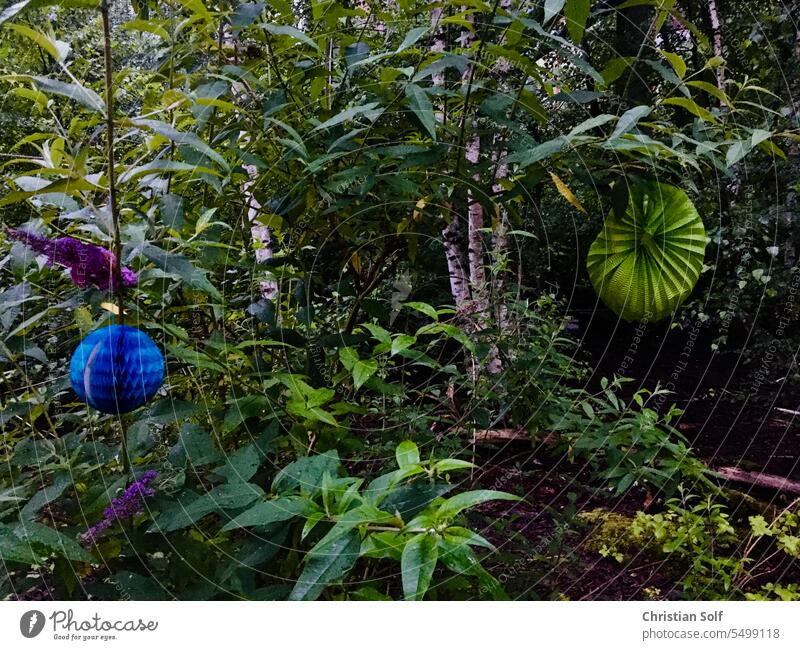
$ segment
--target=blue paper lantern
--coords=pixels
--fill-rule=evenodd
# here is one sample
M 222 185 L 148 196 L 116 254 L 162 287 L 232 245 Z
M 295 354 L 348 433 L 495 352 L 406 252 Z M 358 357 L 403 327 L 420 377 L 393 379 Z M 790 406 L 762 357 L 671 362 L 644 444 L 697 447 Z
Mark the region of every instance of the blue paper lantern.
M 73 354 L 70 365 L 70 382 L 80 400 L 99 411 L 114 414 L 130 412 L 147 402 L 157 391 L 163 381 L 165 365 L 162 353 L 149 336 L 137 328 L 123 325 L 112 325 L 94 331 L 81 341 Z

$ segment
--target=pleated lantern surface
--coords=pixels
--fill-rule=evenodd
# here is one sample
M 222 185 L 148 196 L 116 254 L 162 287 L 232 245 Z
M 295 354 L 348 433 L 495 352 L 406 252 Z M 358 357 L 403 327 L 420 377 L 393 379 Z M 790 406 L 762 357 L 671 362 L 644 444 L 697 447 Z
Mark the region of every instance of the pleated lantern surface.
M 80 342 L 72 357 L 70 367 L 70 382 L 80 400 L 99 411 L 114 414 L 130 412 L 147 402 L 157 391 L 163 381 L 165 365 L 162 353 L 148 335 L 136 328 L 123 325 L 111 325 L 92 332 Z
M 622 217 L 612 214 L 605 221 L 604 228 L 590 248 L 587 259 L 587 270 L 594 289 L 606 305 L 622 318 L 629 321 L 642 320 L 656 321 L 671 315 L 693 290 L 702 269 L 707 239 L 702 219 L 684 191 L 674 186 L 656 182 L 643 182 L 629 188 L 629 203 Z

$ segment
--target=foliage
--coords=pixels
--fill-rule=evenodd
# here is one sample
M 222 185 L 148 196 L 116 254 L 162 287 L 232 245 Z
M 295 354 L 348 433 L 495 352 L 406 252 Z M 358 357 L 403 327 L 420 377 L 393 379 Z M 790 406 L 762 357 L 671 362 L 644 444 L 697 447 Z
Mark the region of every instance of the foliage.
M 488 500 L 517 498 L 497 491 L 477 490 L 448 495 L 455 486 L 448 481 L 451 474 L 473 467 L 469 462 L 453 459 L 421 460 L 417 446 L 409 442 L 397 446 L 397 468 L 370 480 L 344 475 L 338 455 L 332 451 L 295 460 L 276 472 L 264 468 L 274 452 L 274 430 L 226 457 L 215 449 L 210 436 L 194 425 L 183 428 L 180 441 L 168 454 L 173 466 L 147 465 L 160 468 L 154 496 L 139 513 L 120 514 L 112 528 L 90 536 L 85 549 L 75 541 L 74 532 L 90 526 L 124 482 L 123 476 L 109 484 L 102 468 L 116 452 L 84 435 L 70 434 L 56 443 L 29 440 L 19 444 L 5 474 L 15 487 L 4 492 L 0 546 L 8 569 L 4 591 L 24 592 L 30 580 L 23 567 L 35 564 L 54 594 L 73 598 L 82 592 L 105 598 L 115 589 L 124 592 L 134 580 L 139 598 L 265 598 L 316 599 L 326 591 L 332 597 L 353 597 L 368 587 L 350 577 L 358 561 L 376 569 L 384 561 L 400 562 L 401 584 L 375 583 L 388 596 L 403 595 L 410 600 L 423 598 L 438 566 L 469 577 L 497 598 L 503 595 L 498 583 L 482 569 L 474 548 L 493 549 L 484 538 L 462 525 L 463 512 Z M 269 493 L 258 486 L 273 475 Z M 208 575 L 197 576 L 198 567 L 208 568 Z M 294 540 L 297 546 L 285 551 L 287 540 Z M 108 572 L 111 581 L 96 580 Z M 79 585 L 79 577 L 91 578 Z
M 682 412 L 673 405 L 664 415 L 647 404 L 668 392 L 657 387 L 653 392 L 643 388 L 633 394 L 631 401 L 627 403 L 617 395 L 622 381 L 617 378 L 610 382 L 605 378 L 601 381 L 602 391 L 594 395 L 584 395 L 580 392 L 574 393 L 575 401 L 580 408 L 571 408 L 553 427 L 558 431 L 563 431 L 563 443 L 570 458 L 577 457 L 585 459 L 600 477 L 614 486 L 619 495 L 635 484 L 652 486 L 662 495 L 671 496 L 679 486 L 685 484 L 714 491 L 706 466 L 693 455 L 686 439 L 671 423 Z
M 120 228 L 111 205 L 104 44 L 94 0 L 22 0 L 0 14 L 3 222 L 43 236 L 69 237 L 105 250 L 121 235 L 124 263 L 139 280 L 122 298 L 126 322 L 148 333 L 168 359 L 165 384 L 151 403 L 120 420 L 86 408 L 68 388 L 67 361 L 80 340 L 115 319 L 107 287 L 78 285 L 15 237 L 3 235 L 0 341 L 3 399 L 0 415 L 0 555 L 13 568 L 0 578 L 4 595 L 46 587 L 65 598 L 419 598 L 446 595 L 505 597 L 479 561 L 495 553 L 482 531 L 473 530 L 464 513 L 510 495 L 474 484 L 465 435 L 494 426 L 554 435 L 554 451 L 622 494 L 644 485 L 659 499 L 685 485 L 714 494 L 708 473 L 673 426 L 678 410 L 659 411 L 641 390 L 623 402 L 620 379 L 591 394 L 582 384 L 589 376 L 563 312 L 570 298 L 546 286 L 572 286 L 588 249 L 629 184 L 634 195 L 654 181 L 681 185 L 710 233 L 714 259 L 700 273 L 697 295 L 708 292 L 717 259 L 726 284 L 709 301 L 715 319 L 729 284 L 745 269 L 748 287 L 771 290 L 765 232 L 735 215 L 719 225 L 705 184 L 712 173 L 733 182 L 746 161 L 780 165 L 796 132 L 780 112 L 778 90 L 742 74 L 761 53 L 743 44 L 747 65 L 727 66 L 676 3 L 645 3 L 654 30 L 634 57 L 610 49 L 618 12 L 588 1 L 387 3 L 285 2 L 116 2 L 112 8 L 115 188 Z M 96 547 L 80 546 L 79 535 L 100 520 L 118 493 L 149 470 L 159 473 L 143 513 L 104 529 Z M 452 290 L 458 265 L 467 270 L 470 300 L 461 302 Z M 438 586 L 445 573 L 464 591 Z M 471 477 L 455 484 L 449 475 L 469 469 Z M 552 544 L 566 547 L 566 523 Z M 707 309 L 690 298 L 686 314 Z M 667 510 L 667 529 L 683 515 Z M 740 242 L 758 230 L 757 246 Z
M 797 600 L 797 587 L 790 585 L 759 584 L 758 579 L 770 566 L 770 562 L 791 562 L 800 556 L 800 522 L 795 501 L 782 511 L 775 513 L 767 520 L 764 515 L 751 515 L 745 523 L 737 527 L 725 505 L 712 499 L 684 494 L 681 498 L 668 501 L 666 512 L 649 515 L 639 512 L 632 526 L 632 533 L 657 547 L 684 572 L 682 584 L 689 598 L 729 598 L 743 594 L 749 599 L 776 598 L 786 600 Z M 765 545 L 767 551 L 756 554 L 756 548 Z

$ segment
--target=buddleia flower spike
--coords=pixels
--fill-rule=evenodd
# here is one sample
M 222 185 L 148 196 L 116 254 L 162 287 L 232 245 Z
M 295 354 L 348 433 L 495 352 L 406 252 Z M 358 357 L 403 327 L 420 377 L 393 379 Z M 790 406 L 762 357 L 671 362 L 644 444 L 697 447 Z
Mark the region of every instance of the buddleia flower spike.
M 7 229 L 8 237 L 21 242 L 36 252 L 47 256 L 49 266 L 56 264 L 69 268 L 72 282 L 80 288 L 86 288 L 93 285 L 102 290 L 117 289 L 113 271 L 116 258 L 112 252 L 98 245 L 83 242 L 71 237 L 63 237 L 51 239 L 23 229 Z M 129 267 L 121 267 L 121 277 L 123 286 L 129 287 L 137 285 L 137 274 Z

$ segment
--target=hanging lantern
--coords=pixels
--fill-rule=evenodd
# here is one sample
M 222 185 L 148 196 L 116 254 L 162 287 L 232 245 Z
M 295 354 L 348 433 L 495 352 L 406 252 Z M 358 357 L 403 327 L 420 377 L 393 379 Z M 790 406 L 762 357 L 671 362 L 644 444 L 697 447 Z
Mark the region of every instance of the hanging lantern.
M 162 353 L 149 336 L 137 328 L 123 325 L 112 325 L 94 331 L 82 340 L 73 354 L 70 365 L 70 383 L 81 401 L 101 412 L 117 414 L 130 412 L 147 402 L 157 391 L 163 381 L 165 365 Z
M 590 248 L 587 259 L 587 270 L 594 289 L 605 303 L 622 318 L 629 321 L 644 319 L 654 321 L 670 316 L 692 291 L 702 269 L 707 239 L 702 221 L 697 211 L 683 190 L 671 185 L 655 182 L 645 182 L 631 186 L 627 208 L 623 215 L 610 215 L 605 221 L 603 229 Z

